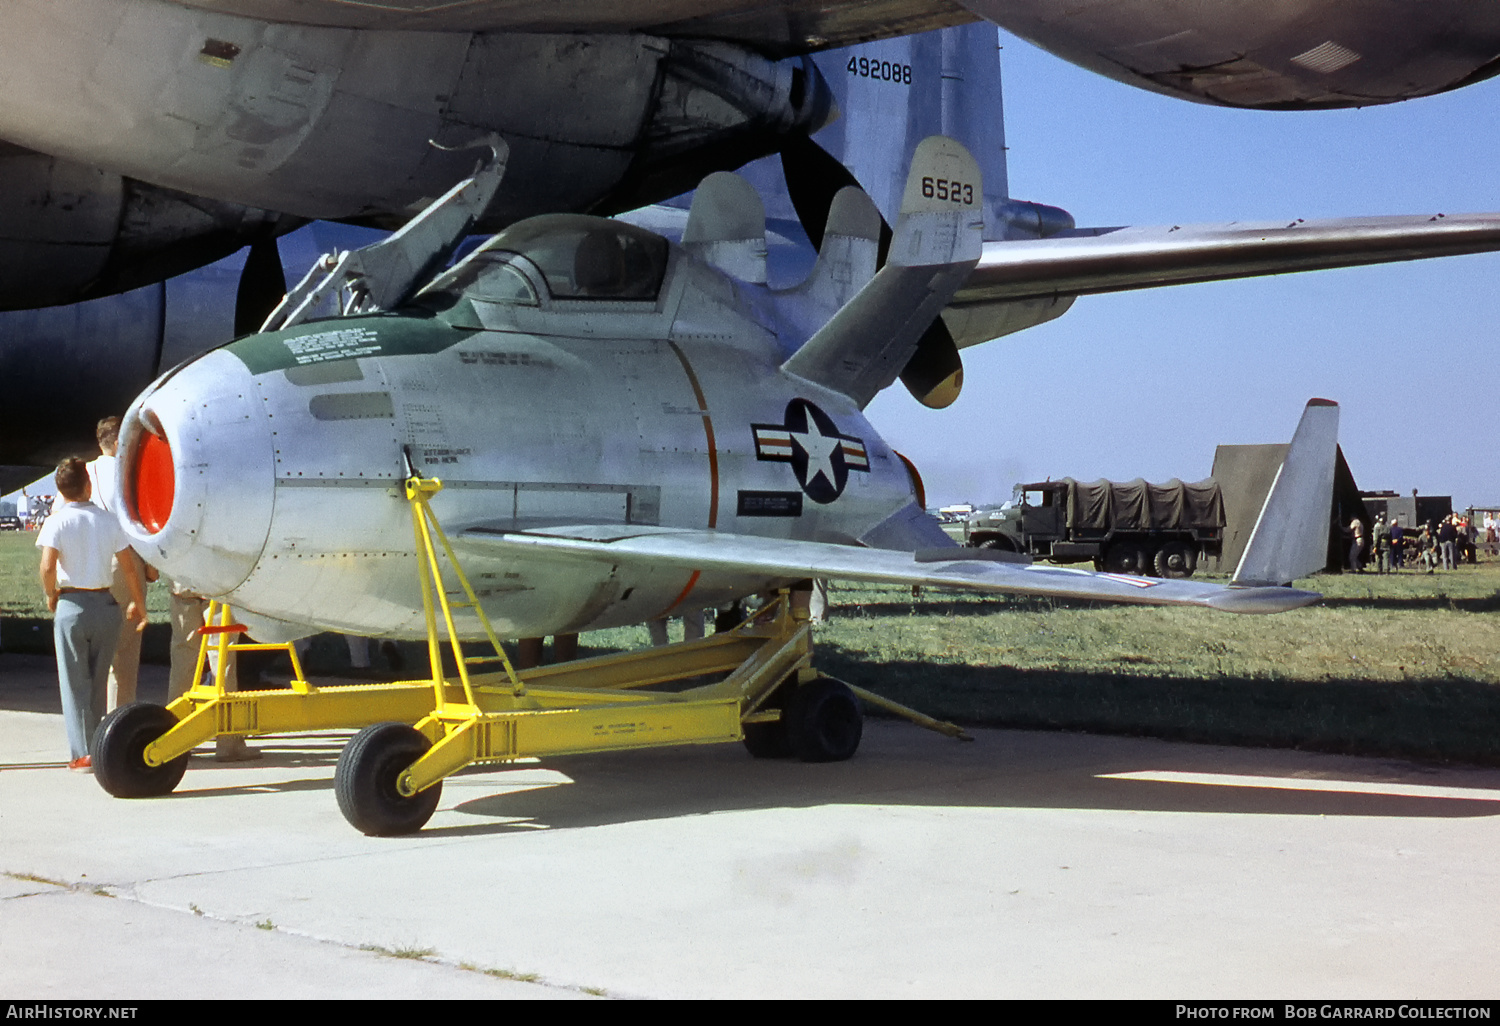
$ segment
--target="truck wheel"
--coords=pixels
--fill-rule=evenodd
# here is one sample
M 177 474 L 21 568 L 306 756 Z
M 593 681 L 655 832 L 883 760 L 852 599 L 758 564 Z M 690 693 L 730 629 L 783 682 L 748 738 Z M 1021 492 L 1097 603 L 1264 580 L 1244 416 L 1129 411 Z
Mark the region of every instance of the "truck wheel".
M 1197 555 L 1195 550 L 1183 541 L 1169 541 L 1156 553 L 1154 564 L 1157 575 L 1161 577 L 1178 579 L 1190 577 L 1196 569 Z
M 1104 570 L 1107 572 L 1133 574 L 1144 574 L 1148 566 L 1145 550 L 1136 542 L 1117 542 L 1109 547 L 1104 556 Z
M 983 549 L 1011 552 L 1018 551 L 1015 545 L 1008 538 L 1000 537 L 988 538 L 978 546 Z

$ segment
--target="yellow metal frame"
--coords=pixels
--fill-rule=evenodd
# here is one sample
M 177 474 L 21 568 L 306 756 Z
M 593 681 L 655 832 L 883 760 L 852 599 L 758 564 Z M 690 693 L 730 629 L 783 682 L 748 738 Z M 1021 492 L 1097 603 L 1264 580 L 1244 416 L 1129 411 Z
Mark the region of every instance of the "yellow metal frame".
M 433 744 L 398 780 L 398 790 L 410 796 L 470 764 L 502 762 L 524 757 L 740 740 L 744 723 L 774 721 L 781 713 L 761 708 L 782 682 L 815 680 L 810 627 L 784 593 L 744 624 L 701 640 L 517 671 L 504 652 L 428 503 L 442 482 L 413 476 L 405 483 L 418 553 L 430 668 L 429 679 L 320 688 L 307 681 L 293 645 L 230 642 L 230 634 L 245 632 L 224 603 L 212 603 L 201 635 L 194 686 L 168 706 L 180 722 L 146 747 L 143 760 L 152 767 L 175 759 L 218 735 L 248 736 L 362 727 L 389 721 L 413 723 Z M 259 650 L 286 650 L 295 673 L 290 690 L 226 691 L 225 671 L 232 653 Z M 454 621 L 454 609 L 472 609 L 495 655 L 465 657 Z M 680 690 L 646 690 L 703 676 L 725 674 L 718 682 Z M 450 601 L 438 549 L 460 584 L 463 601 Z M 444 674 L 440 632 L 446 634 L 454 659 L 456 681 Z M 202 681 L 211 644 L 218 655 L 212 681 Z M 471 672 L 483 663 L 500 664 L 498 670 Z

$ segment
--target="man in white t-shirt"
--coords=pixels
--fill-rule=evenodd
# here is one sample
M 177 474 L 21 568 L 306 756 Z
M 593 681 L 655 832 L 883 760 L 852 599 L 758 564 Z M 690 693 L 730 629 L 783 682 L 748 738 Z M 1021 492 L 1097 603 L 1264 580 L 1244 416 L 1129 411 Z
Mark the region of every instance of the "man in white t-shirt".
M 136 701 L 142 633 L 129 621 L 122 621 L 108 675 L 106 707 L 109 711 Z M 117 513 L 113 507 L 116 477 L 118 472 L 117 452 L 120 417 L 111 416 L 99 421 L 95 434 L 102 455 L 87 464 L 92 491 L 91 502 L 107 512 Z M 119 560 L 114 560 L 110 590 L 117 604 L 123 606 L 129 602 L 130 592 L 124 566 Z M 155 571 L 137 560 L 135 570 L 144 591 L 145 582 L 155 578 Z
M 105 711 L 107 672 L 121 625 L 121 610 L 110 592 L 113 559 L 126 567 L 130 601 L 123 615 L 139 631 L 145 628 L 145 603 L 139 561 L 114 517 L 89 501 L 92 486 L 84 460 L 71 457 L 58 465 L 55 477 L 63 502 L 57 505 L 39 530 L 36 544 L 41 550 L 40 578 L 49 609 L 54 612 L 54 635 L 63 710 L 73 770 L 91 770 L 90 750 L 99 722 Z

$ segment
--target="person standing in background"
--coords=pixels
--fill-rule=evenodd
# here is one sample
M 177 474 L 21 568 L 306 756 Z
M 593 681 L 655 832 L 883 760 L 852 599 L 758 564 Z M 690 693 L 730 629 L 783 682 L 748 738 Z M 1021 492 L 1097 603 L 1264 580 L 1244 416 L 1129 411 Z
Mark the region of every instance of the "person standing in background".
M 1457 530 L 1454 523 L 1454 517 L 1450 515 L 1442 520 L 1437 532 L 1437 539 L 1443 570 L 1455 570 L 1457 565 L 1456 550 Z
M 122 622 L 109 671 L 107 687 L 107 712 L 136 700 L 140 659 L 142 631 L 135 625 L 127 621 Z M 113 516 L 116 512 L 112 506 L 118 471 L 117 450 L 121 419 L 115 415 L 100 420 L 96 427 L 96 438 L 101 455 L 87 465 L 88 476 L 91 483 L 92 503 Z M 117 558 L 113 563 L 110 592 L 117 604 L 123 607 L 129 602 L 131 593 L 126 568 Z M 146 582 L 156 578 L 156 572 L 137 558 L 132 563 L 140 590 L 143 595 Z
M 58 488 L 65 501 L 44 521 L 35 543 L 42 552 L 39 575 L 49 609 L 54 613 L 54 636 L 62 704 L 70 754 L 69 769 L 91 771 L 90 749 L 105 708 L 107 672 L 121 627 L 121 610 L 110 592 L 112 556 L 127 568 L 126 581 L 130 594 L 123 618 L 139 632 L 145 625 L 145 599 L 137 557 L 114 517 L 89 501 L 92 486 L 84 461 L 75 457 L 64 460 L 54 473 Z

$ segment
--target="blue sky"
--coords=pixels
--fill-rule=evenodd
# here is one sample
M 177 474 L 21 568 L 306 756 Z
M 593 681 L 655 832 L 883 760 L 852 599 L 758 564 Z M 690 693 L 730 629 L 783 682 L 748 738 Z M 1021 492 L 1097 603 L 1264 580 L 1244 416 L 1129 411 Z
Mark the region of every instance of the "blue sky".
M 867 412 L 888 441 L 918 463 L 934 502 L 1003 500 L 1016 481 L 1049 477 L 1195 479 L 1209 475 L 1215 444 L 1287 441 L 1308 398 L 1319 395 L 1341 403 L 1341 442 L 1359 486 L 1452 495 L 1456 505 L 1500 503 L 1500 256 L 1485 255 L 1085 297 L 1056 321 L 965 351 L 966 390 L 948 411 L 925 411 L 898 388 L 879 397 Z M 1209 107 L 1151 94 L 1086 72 L 1002 33 L 1006 124 L 1011 195 L 1066 207 L 1081 225 L 1152 224 L 1500 210 L 1500 80 L 1421 100 L 1351 111 L 1253 112 Z

